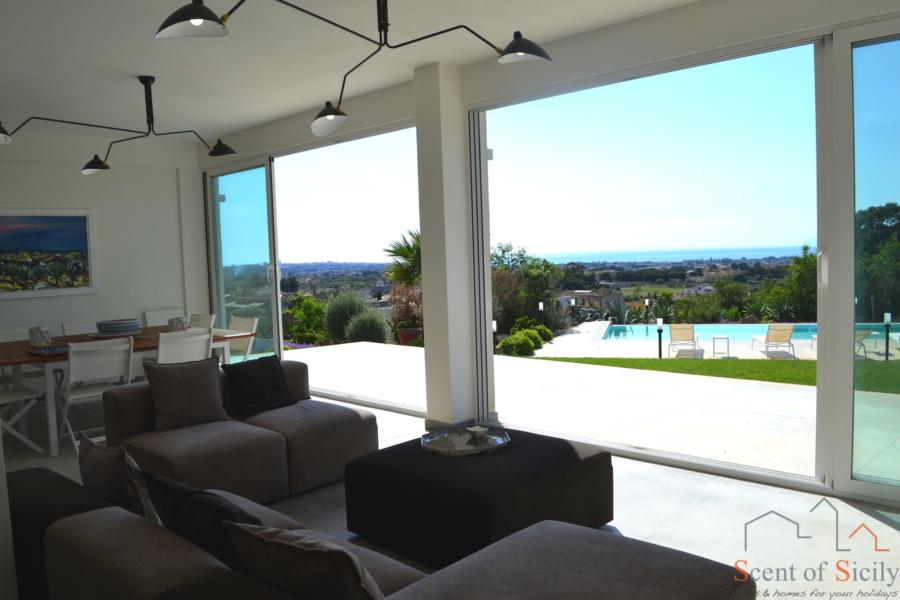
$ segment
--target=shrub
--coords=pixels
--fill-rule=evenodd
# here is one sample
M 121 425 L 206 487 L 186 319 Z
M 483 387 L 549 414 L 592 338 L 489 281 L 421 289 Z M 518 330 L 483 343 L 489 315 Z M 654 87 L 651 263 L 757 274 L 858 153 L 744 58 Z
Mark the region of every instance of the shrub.
M 536 350 L 542 348 L 543 344 L 543 341 L 539 333 L 534 329 L 521 329 L 518 333 L 526 336 L 532 343 L 534 349 Z
M 345 333 L 350 322 L 353 318 L 366 310 L 366 304 L 364 300 L 355 294 L 349 293 L 344 293 L 338 295 L 332 299 L 328 306 L 326 314 L 326 327 L 329 335 L 335 342 L 346 341 Z
M 290 341 L 303 344 L 315 344 L 320 345 L 329 342 L 325 323 L 326 305 L 310 295 L 295 294 L 290 300 L 287 312 L 291 319 L 285 319 L 286 330 Z
M 537 326 L 537 322 L 535 319 L 528 317 L 518 317 L 514 323 L 514 324 L 510 330 L 510 334 L 514 334 L 520 331 L 527 329 L 532 329 Z
M 386 321 L 378 312 L 368 309 L 356 315 L 352 318 L 347 326 L 345 333 L 345 340 L 352 342 L 364 342 L 387 343 L 390 333 L 390 331 Z
M 543 341 L 546 342 L 552 341 L 554 336 L 552 330 L 548 327 L 544 325 L 538 325 L 532 328 L 532 329 L 537 332 Z
M 507 337 L 498 344 L 497 349 L 499 354 L 511 356 L 530 356 L 534 354 L 534 345 L 527 335 L 518 332 Z

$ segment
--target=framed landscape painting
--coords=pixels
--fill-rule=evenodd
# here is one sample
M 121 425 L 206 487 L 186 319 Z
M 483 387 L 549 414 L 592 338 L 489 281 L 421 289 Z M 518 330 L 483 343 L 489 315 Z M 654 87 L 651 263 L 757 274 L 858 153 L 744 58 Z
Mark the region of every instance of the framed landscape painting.
M 95 248 L 90 209 L 51 210 L 23 209 L 0 209 L 0 300 L 47 296 L 96 293 Z

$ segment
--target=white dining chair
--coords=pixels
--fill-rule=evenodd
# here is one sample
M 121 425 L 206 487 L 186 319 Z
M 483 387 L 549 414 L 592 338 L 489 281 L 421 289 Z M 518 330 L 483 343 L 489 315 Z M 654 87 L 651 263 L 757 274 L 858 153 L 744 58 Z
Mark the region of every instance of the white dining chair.
M 0 343 L 6 342 L 25 341 L 29 340 L 29 334 L 26 328 L 8 329 L 0 330 Z M 11 387 L 14 385 L 12 370 L 6 367 L 0 366 L 0 389 Z M 22 378 L 43 378 L 43 369 L 37 370 L 32 368 L 25 364 L 22 368 Z
M 171 318 L 184 318 L 184 312 L 181 308 L 171 307 L 172 308 L 150 309 L 146 309 L 144 312 L 144 318 L 145 326 L 150 327 L 162 326 L 167 325 Z
M 41 448 L 27 437 L 26 433 L 15 430 L 13 426 L 20 422 L 37 403 L 44 394 L 27 387 L 0 390 L 0 443 L 2 443 L 2 437 L 5 432 L 17 439 L 35 452 L 43 452 Z M 12 411 L 11 416 L 6 416 Z
M 189 327 L 192 328 L 209 329 L 213 328 L 215 324 L 216 314 L 195 314 L 190 315 Z
M 255 333 L 257 329 L 259 319 L 255 317 L 249 317 L 231 316 L 228 325 L 228 330 Z M 233 362 L 234 352 L 240 352 L 242 356 L 241 361 L 245 361 L 250 354 L 255 336 L 229 340 L 229 349 Z
M 197 361 L 211 357 L 212 329 L 194 329 L 180 332 L 159 332 L 159 341 L 156 362 L 160 364 L 168 364 Z
M 132 379 L 132 367 L 133 337 L 112 339 L 68 344 L 67 374 L 64 384 L 56 393 L 59 405 L 60 439 L 67 433 L 71 438 L 77 454 L 78 450 L 69 416 L 69 409 L 73 406 L 101 400 L 104 392 L 115 386 L 130 383 Z
M 96 322 L 82 322 L 62 321 L 62 331 L 64 336 L 91 334 L 97 333 L 97 329 Z

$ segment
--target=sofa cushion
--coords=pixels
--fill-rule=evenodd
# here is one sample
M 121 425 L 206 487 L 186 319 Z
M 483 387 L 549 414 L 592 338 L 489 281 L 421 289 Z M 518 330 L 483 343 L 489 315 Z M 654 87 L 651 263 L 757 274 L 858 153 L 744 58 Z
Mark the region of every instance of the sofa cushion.
M 344 547 L 356 556 L 370 574 L 384 595 L 388 596 L 425 577 L 425 573 L 378 552 L 350 542 L 313 530 L 305 530 L 296 532 Z
M 301 529 L 306 527 L 295 520 L 272 509 L 253 501 L 233 493 L 224 490 L 216 489 L 210 489 L 209 492 L 219 495 L 227 499 L 234 504 L 238 506 L 247 513 L 257 518 L 264 526 L 282 529 Z
M 277 433 L 238 421 L 229 420 L 190 426 L 168 431 L 143 433 L 124 440 L 125 446 L 144 471 L 177 480 L 199 489 L 215 488 L 224 489 L 258 502 L 270 502 L 288 495 L 286 444 L 284 437 Z
M 358 558 L 342 546 L 295 531 L 228 523 L 226 525 L 236 549 L 244 564 L 246 572 L 270 586 L 297 598 L 315 598 L 319 600 L 380 600 L 384 598 L 377 585 Z
M 735 571 L 733 567 L 672 549 L 588 528 L 555 521 L 544 521 L 513 534 L 405 588 L 392 596 L 390 600 L 456 600 L 463 598 L 474 600 L 501 598 L 532 598 L 536 600 L 619 600 L 629 598 L 664 598 L 668 600 L 749 600 L 756 597 L 755 584 L 751 582 L 744 584 L 734 582 Z
M 145 369 L 150 386 L 153 403 L 156 414 L 156 430 L 165 431 L 187 426 L 225 420 L 229 418 L 222 405 L 218 358 L 210 358 L 204 360 L 184 363 L 160 364 L 149 362 L 145 363 Z
M 276 432 L 286 439 L 290 489 L 291 495 L 343 479 L 346 464 L 357 457 L 376 451 L 378 447 L 377 425 L 374 415 L 368 411 L 316 400 L 308 400 L 286 407 L 260 413 L 247 419 L 246 423 Z
M 123 447 L 115 448 L 97 444 L 82 434 L 79 438 L 79 452 L 78 456 L 80 473 L 84 487 L 95 492 L 108 501 L 127 510 L 155 521 L 157 517 L 147 491 L 145 481 L 138 466 Z
M 260 412 L 288 406 L 296 402 L 301 398 L 294 398 L 288 389 L 280 359 L 275 355 L 239 363 L 222 365 L 222 369 L 226 374 L 226 384 L 229 388 L 225 409 L 232 418 L 244 419 Z

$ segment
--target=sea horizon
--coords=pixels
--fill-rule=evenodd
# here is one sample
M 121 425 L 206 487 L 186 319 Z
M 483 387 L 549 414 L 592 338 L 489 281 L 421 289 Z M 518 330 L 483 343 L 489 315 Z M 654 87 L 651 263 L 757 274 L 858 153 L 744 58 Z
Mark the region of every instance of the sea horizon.
M 536 254 L 540 257 L 557 264 L 564 264 L 570 262 L 584 263 L 617 262 L 650 262 L 671 263 L 692 260 L 757 260 L 770 257 L 779 258 L 801 256 L 802 245 L 785 246 L 746 247 L 649 250 L 599 251 L 588 252 Z

